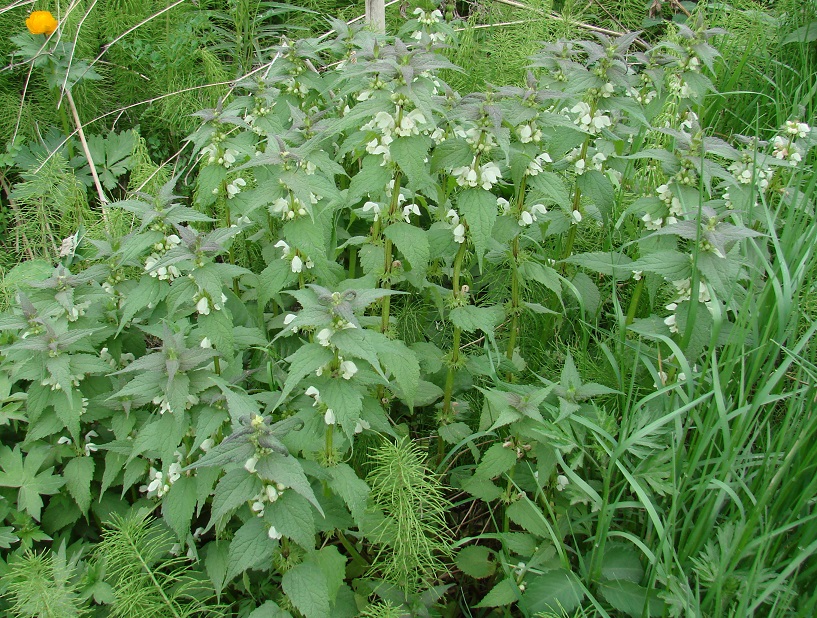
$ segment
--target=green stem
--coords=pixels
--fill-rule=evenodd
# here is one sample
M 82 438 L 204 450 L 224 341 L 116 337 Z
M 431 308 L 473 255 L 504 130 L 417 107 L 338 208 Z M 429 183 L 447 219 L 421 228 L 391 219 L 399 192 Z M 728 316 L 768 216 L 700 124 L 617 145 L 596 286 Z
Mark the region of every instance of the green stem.
M 387 290 L 391 290 L 391 282 L 390 277 L 392 272 L 393 254 L 393 245 L 391 240 L 386 238 L 384 246 L 384 271 L 381 288 Z M 383 229 L 395 218 L 399 205 L 400 185 L 402 177 L 402 173 L 398 170 L 395 175 L 392 195 L 388 215 Z M 390 294 L 383 297 L 382 302 L 381 325 L 381 332 L 385 334 L 388 330 L 390 313 Z
M 340 529 L 338 529 L 337 532 L 340 542 L 351 556 L 353 561 L 367 568 L 371 565 L 357 550 Z
M 519 241 L 518 236 L 513 240 L 512 247 L 512 254 L 513 260 L 511 272 L 511 312 L 512 316 L 511 320 L 510 333 L 506 355 L 509 360 L 513 360 L 513 355 L 518 335 L 519 326 L 519 314 L 520 300 L 518 270 Z M 509 371 L 506 377 L 507 381 L 511 380 L 511 374 Z
M 644 287 L 644 278 L 642 277 L 637 283 L 629 304 L 625 324 L 626 327 L 633 323 L 635 314 L 637 309 L 642 291 Z
M 460 360 L 460 351 L 461 329 L 455 326 L 453 331 L 452 346 L 450 355 L 448 371 L 445 384 L 443 410 L 443 416 L 450 416 L 455 372 Z M 455 258 L 453 269 L 452 282 L 453 293 L 456 299 L 461 294 L 460 281 L 460 274 L 467 242 L 461 243 Z

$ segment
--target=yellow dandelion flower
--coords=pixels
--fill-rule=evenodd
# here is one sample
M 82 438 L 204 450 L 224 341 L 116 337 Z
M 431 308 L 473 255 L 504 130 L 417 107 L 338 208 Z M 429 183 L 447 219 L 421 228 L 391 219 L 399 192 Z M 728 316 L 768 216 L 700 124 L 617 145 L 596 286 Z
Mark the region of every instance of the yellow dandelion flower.
M 33 34 L 39 34 L 50 35 L 58 28 L 58 22 L 49 11 L 33 11 L 26 20 L 26 25 L 29 31 Z

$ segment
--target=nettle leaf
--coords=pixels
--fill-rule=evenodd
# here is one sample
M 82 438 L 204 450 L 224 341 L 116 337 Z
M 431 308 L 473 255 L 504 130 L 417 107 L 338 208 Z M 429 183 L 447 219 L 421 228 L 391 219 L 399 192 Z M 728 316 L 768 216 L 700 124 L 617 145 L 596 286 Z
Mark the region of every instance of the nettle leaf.
M 514 449 L 504 447 L 502 443 L 496 443 L 489 448 L 484 454 L 477 467 L 474 474 L 483 478 L 494 479 L 511 469 L 515 464 L 517 460 L 516 453 Z
M 399 390 L 396 394 L 410 407 L 414 406 L 415 392 L 419 384 L 420 372 L 419 362 L 415 352 L 406 346 L 402 341 L 389 339 L 379 333 L 373 339 L 378 356 L 384 369 L 391 373 L 397 383 Z
M 622 253 L 610 252 L 590 252 L 569 257 L 565 261 L 605 275 L 614 277 L 617 280 L 628 280 L 632 275 L 632 259 Z
M 457 200 L 457 205 L 460 213 L 467 222 L 469 232 L 474 244 L 480 270 L 482 270 L 484 253 L 488 250 L 492 232 L 497 216 L 497 199 L 492 193 L 481 188 L 467 188 L 460 193 Z
M 220 595 L 226 583 L 226 578 L 229 560 L 229 543 L 222 540 L 209 542 L 206 547 L 205 568 L 208 576 L 212 582 L 217 595 Z
M 293 491 L 284 490 L 275 502 L 267 505 L 264 514 L 264 520 L 284 536 L 290 538 L 306 550 L 314 549 L 315 543 L 316 528 L 311 507 L 307 500 Z
M 549 266 L 546 266 L 535 261 L 526 261 L 519 265 L 519 275 L 524 280 L 533 280 L 543 285 L 555 294 L 561 302 L 562 287 L 561 280 L 556 270 Z
M 228 567 L 224 581 L 229 582 L 237 575 L 250 569 L 257 568 L 268 569 L 270 564 L 277 541 L 269 538 L 268 527 L 263 518 L 251 517 L 237 532 L 230 543 L 228 557 Z
M 513 578 L 508 578 L 501 581 L 489 591 L 481 601 L 474 606 L 475 608 L 492 607 L 498 607 L 510 605 L 516 602 L 520 597 L 520 592 L 518 586 Z
M 430 249 L 427 232 L 403 221 L 390 224 L 384 231 L 384 235 L 391 240 L 400 252 L 409 262 L 421 282 L 425 276 L 430 258 Z
M 525 496 L 511 504 L 507 510 L 507 514 L 510 519 L 527 531 L 545 539 L 549 536 L 549 531 L 540 508 Z
M 540 575 L 531 574 L 526 579 L 526 589 L 523 595 L 523 603 L 527 611 L 527 615 L 535 615 L 541 613 L 554 613 L 558 615 L 564 612 L 569 614 L 575 610 L 584 598 L 584 591 L 574 574 L 564 569 L 556 569 Z
M 243 430 L 230 436 L 216 446 L 212 448 L 202 457 L 197 461 L 184 468 L 184 471 L 198 468 L 211 467 L 224 467 L 232 463 L 241 463 L 242 465 L 255 454 L 256 447 L 248 441 L 249 431 Z
M 457 307 L 451 310 L 449 317 L 450 321 L 457 327 L 467 332 L 473 332 L 480 330 L 490 337 L 493 336 L 496 325 L 500 323 L 504 317 L 504 312 L 503 308 L 499 306 L 487 307 L 479 307 L 471 305 L 461 307 Z
M 561 177 L 553 172 L 543 171 L 534 176 L 528 178 L 528 182 L 533 189 L 537 192 L 535 197 L 540 198 L 544 201 L 564 207 L 571 207 L 571 201 L 567 190 Z
M 384 189 L 389 181 L 392 180 L 392 173 L 390 169 L 381 165 L 381 156 L 368 155 L 364 158 L 362 162 L 361 170 L 351 178 L 350 185 L 347 196 L 347 202 L 354 205 L 360 200 L 367 195 L 376 200 L 383 194 Z
M 452 169 L 458 167 L 470 165 L 473 159 L 473 152 L 471 146 L 464 138 L 450 137 L 435 147 L 431 160 L 431 169 L 433 173 L 443 169 Z
M 226 357 L 231 358 L 234 354 L 234 333 L 232 320 L 226 311 L 211 311 L 208 315 L 199 316 L 198 321 L 202 334 L 210 340 L 214 348 Z
M 305 498 L 323 515 L 323 511 L 315 496 L 302 467 L 301 463 L 294 457 L 273 452 L 260 458 L 256 465 L 257 474 L 263 481 L 274 483 L 280 483 L 291 489 Z
M 249 501 L 261 492 L 263 488 L 260 479 L 242 467 L 228 471 L 219 481 L 215 491 L 212 505 L 210 522 L 207 527 L 208 529 L 226 516 L 230 515 L 241 506 Z M 225 520 L 222 524 L 227 524 Z
M 692 263 L 691 256 L 674 250 L 662 250 L 649 253 L 632 262 L 629 266 L 635 271 L 637 270 L 654 273 L 662 276 L 671 281 L 677 281 L 691 277 Z
M 486 547 L 472 545 L 463 548 L 457 555 L 455 562 L 458 568 L 465 574 L 478 579 L 488 577 L 494 574 L 496 570 L 496 562 L 493 560 L 494 552 Z
M 75 457 L 68 462 L 63 470 L 63 475 L 66 482 L 66 487 L 71 497 L 75 500 L 83 515 L 87 515 L 88 510 L 92 499 L 91 488 L 95 467 L 95 463 L 92 457 Z
M 609 545 L 605 550 L 602 562 L 601 569 L 602 576 L 609 580 L 626 580 L 638 584 L 642 579 L 644 575 L 644 568 L 640 561 L 638 553 L 629 547 L 621 544 L 614 543 Z
M 14 527 L 4 526 L 0 528 L 0 549 L 10 549 L 11 545 L 16 542 L 20 540 L 19 537 L 14 534 Z
M 597 207 L 603 216 L 605 223 L 609 220 L 615 205 L 615 189 L 607 176 L 598 170 L 587 170 L 585 173 L 577 177 L 577 186 Z
M 183 416 L 179 419 L 171 413 L 165 413 L 153 421 L 148 423 L 141 428 L 133 442 L 132 450 L 128 458 L 129 461 L 147 451 L 158 453 L 162 459 L 171 459 L 173 453 L 178 447 L 188 428 Z
M 164 519 L 180 540 L 186 539 L 189 533 L 198 497 L 196 478 L 183 475 L 171 485 L 169 492 L 162 499 L 162 515 Z
M 290 363 L 289 372 L 279 399 L 280 404 L 304 378 L 332 361 L 334 357 L 331 351 L 317 343 L 307 343 L 299 348 L 296 352 L 288 357 L 286 361 Z
M 284 575 L 281 581 L 282 589 L 294 606 L 307 618 L 327 618 L 331 615 L 329 593 L 327 578 L 320 566 L 312 561 L 305 561 L 300 564 L 288 570 Z
M 63 477 L 52 474 L 53 466 L 39 472 L 48 454 L 50 447 L 34 447 L 24 458 L 19 445 L 16 445 L 13 450 L 6 446 L 0 447 L 0 487 L 19 488 L 17 502 L 17 510 L 24 510 L 34 519 L 39 521 L 43 505 L 42 495 L 51 495 L 56 494 L 66 481 Z
M 598 584 L 598 590 L 604 599 L 617 610 L 635 618 L 641 618 L 645 616 L 664 616 L 665 602 L 659 598 L 656 590 L 646 588 L 627 580 L 614 580 Z
M 359 419 L 362 408 L 363 394 L 355 382 L 338 378 L 327 380 L 320 390 L 320 398 L 326 406 L 334 411 L 338 423 L 349 438 L 353 437 L 355 427 Z
M 359 528 L 363 528 L 363 523 L 369 494 L 371 490 L 364 480 L 360 479 L 352 468 L 348 464 L 342 463 L 329 469 L 330 477 L 329 486 L 344 502 L 349 509 L 352 516 Z
M 259 303 L 264 306 L 279 293 L 291 286 L 297 281 L 297 275 L 292 270 L 290 264 L 287 260 L 279 259 L 274 259 L 268 265 L 258 276 L 258 284 L 256 288 Z
M 155 306 L 159 301 L 163 299 L 169 289 L 167 284 L 148 274 L 144 274 L 140 279 L 136 286 L 128 290 L 124 296 L 124 300 L 122 306 L 122 316 L 116 334 L 119 335 L 123 329 L 127 326 L 136 314 L 151 304 Z
M 428 174 L 426 161 L 428 155 L 428 151 L 432 142 L 428 137 L 417 135 L 419 136 L 400 137 L 394 140 L 389 146 L 391 158 L 400 168 L 407 177 L 409 189 L 417 190 L 429 190 L 436 195 L 436 181 Z

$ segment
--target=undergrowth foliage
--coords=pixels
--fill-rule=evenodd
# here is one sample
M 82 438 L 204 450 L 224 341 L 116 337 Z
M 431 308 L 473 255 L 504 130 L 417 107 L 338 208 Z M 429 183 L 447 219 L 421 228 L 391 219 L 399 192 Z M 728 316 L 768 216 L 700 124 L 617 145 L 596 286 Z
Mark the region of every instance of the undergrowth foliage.
M 777 211 L 800 221 L 814 214 L 802 168 L 815 141 L 806 120 L 793 115 L 770 142 L 709 136 L 697 113 L 713 86 L 707 76 L 718 56 L 705 26 L 678 26 L 663 43 L 644 49 L 636 34 L 551 43 L 531 59 L 526 85 L 459 95 L 440 76 L 457 69 L 443 54 L 454 33 L 438 11 L 417 10 L 395 40 L 333 22 L 334 37 L 282 41 L 271 62 L 235 84 L 232 96 L 197 114 L 202 123 L 190 138 L 201 158 L 192 202 L 175 195 L 177 178 L 154 193 L 135 193 L 106 207 L 132 223 L 128 234 L 77 241 L 53 270 L 19 291 L 15 307 L 0 317 L 1 542 L 14 573 L 75 570 L 54 580 L 53 596 L 75 615 L 147 615 L 215 615 L 220 611 L 246 616 L 454 615 L 458 608 L 507 608 L 526 616 L 593 611 L 601 615 L 719 615 L 795 603 L 798 585 L 785 565 L 769 560 L 760 572 L 739 573 L 753 529 L 723 527 L 714 540 L 672 523 L 695 510 L 676 501 L 688 477 L 678 459 L 693 449 L 699 412 L 721 389 L 717 355 L 759 344 L 740 312 L 773 303 L 762 281 L 779 270 Z M 525 357 L 535 343 L 582 341 L 613 378 L 588 380 L 567 345 L 556 347 L 557 372 Z M 751 410 L 763 414 L 783 400 L 792 358 L 783 363 L 773 351 L 774 373 Z M 7 587 L 15 616 L 39 615 L 23 589 Z M 789 333 L 781 321 L 779 343 L 799 354 L 814 331 Z M 697 477 L 735 497 L 754 480 Z M 47 542 L 64 549 L 50 562 L 24 552 Z M 717 557 L 731 547 L 746 549 L 728 568 Z M 723 504 L 699 518 L 702 526 L 716 522 Z M 779 515 L 782 526 L 800 520 L 798 511 Z M 400 335 L 414 318 L 412 340 Z

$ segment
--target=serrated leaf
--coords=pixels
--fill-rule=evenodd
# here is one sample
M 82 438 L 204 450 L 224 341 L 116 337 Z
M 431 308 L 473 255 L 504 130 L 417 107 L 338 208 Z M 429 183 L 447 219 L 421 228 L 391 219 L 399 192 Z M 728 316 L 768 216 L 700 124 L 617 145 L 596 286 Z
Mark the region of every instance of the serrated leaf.
M 354 382 L 339 377 L 331 379 L 320 388 L 320 396 L 323 403 L 334 411 L 337 422 L 349 438 L 352 437 L 362 409 L 363 394 Z
M 258 285 L 256 289 L 259 303 L 264 306 L 277 294 L 293 285 L 297 280 L 297 276 L 292 270 L 290 264 L 287 260 L 279 259 L 274 259 L 267 266 L 258 276 Z
M 263 488 L 261 482 L 256 475 L 251 474 L 242 467 L 228 471 L 218 482 L 213 500 L 210 520 L 208 528 L 260 493 Z
M 400 252 L 408 261 L 420 280 L 425 277 L 430 257 L 430 248 L 427 233 L 422 229 L 401 221 L 390 225 L 384 230 L 384 235 L 391 240 Z
M 474 606 L 475 608 L 492 607 L 498 607 L 510 605 L 517 601 L 520 594 L 519 589 L 516 583 L 512 578 L 508 578 L 501 581 L 489 591 L 481 601 Z
M 458 568 L 465 574 L 478 579 L 488 577 L 494 574 L 496 570 L 496 562 L 492 559 L 494 554 L 491 550 L 486 547 L 471 545 L 463 548 L 457 555 L 455 562 Z
M 329 486 L 346 504 L 359 528 L 362 528 L 369 494 L 371 490 L 364 480 L 360 479 L 352 468 L 348 464 L 342 463 L 329 469 L 330 477 Z
M 247 618 L 292 618 L 290 613 L 280 608 L 276 603 L 268 600 L 251 612 Z
M 623 254 L 614 252 L 590 252 L 572 256 L 565 261 L 608 276 L 612 276 L 619 280 L 624 280 L 628 279 L 632 276 L 631 259 L 627 256 Z
M 228 582 L 237 575 L 249 569 L 262 567 L 262 565 L 268 568 L 277 542 L 269 538 L 267 525 L 261 518 L 252 517 L 237 531 L 230 544 L 228 558 L 228 566 L 224 582 Z
M 655 273 L 664 277 L 671 281 L 677 281 L 691 277 L 692 261 L 690 255 L 673 250 L 657 251 L 642 256 L 628 265 L 633 270 Z
M 641 581 L 644 575 L 644 569 L 637 553 L 632 549 L 623 545 L 617 544 L 610 544 L 605 551 L 601 567 L 601 572 L 603 577 L 609 580 L 625 580 L 633 582 L 637 584 Z
M 414 406 L 414 395 L 418 385 L 420 376 L 420 368 L 415 352 L 406 346 L 402 341 L 388 339 L 382 335 L 374 339 L 378 356 L 384 369 L 392 374 L 399 387 L 398 394 L 410 408 Z
M 227 358 L 231 358 L 234 353 L 234 340 L 232 320 L 225 311 L 211 311 L 209 314 L 198 317 L 198 324 L 203 335 L 211 340 L 212 346 Z
M 506 512 L 511 521 L 522 527 L 523 529 L 540 537 L 545 538 L 549 537 L 549 531 L 543 516 L 541 509 L 536 506 L 528 497 L 524 496 L 522 498 L 514 502 L 508 507 Z
M 325 577 L 330 604 L 334 605 L 338 592 L 343 584 L 345 577 L 345 567 L 347 560 L 338 550 L 335 545 L 329 545 L 309 555 L 309 560 L 317 564 L 321 569 Z
M 19 537 L 13 534 L 14 528 L 8 526 L 0 527 L 0 549 L 9 549 L 13 543 L 19 542 Z
M 305 498 L 290 490 L 285 490 L 275 502 L 267 505 L 265 509 L 264 518 L 267 523 L 275 527 L 278 532 L 294 541 L 306 550 L 314 549 L 316 529 L 310 505 Z
M 282 589 L 294 606 L 307 618 L 330 618 L 330 605 L 326 579 L 320 567 L 314 563 L 307 561 L 296 566 L 286 572 L 281 581 Z
M 301 463 L 291 455 L 284 455 L 273 452 L 260 458 L 256 464 L 256 470 L 259 477 L 264 481 L 283 484 L 305 498 L 323 515 L 323 511 L 315 496 L 302 467 Z
M 635 618 L 641 618 L 646 615 L 651 617 L 664 615 L 665 603 L 657 595 L 655 590 L 648 589 L 630 581 L 624 580 L 614 580 L 598 584 L 598 590 L 606 601 L 617 610 Z
M 289 372 L 286 379 L 281 395 L 279 397 L 279 402 L 283 402 L 286 396 L 290 394 L 295 387 L 300 383 L 303 378 L 328 364 L 334 357 L 331 351 L 317 343 L 309 343 L 302 346 L 293 354 L 286 359 L 290 364 Z
M 504 447 L 502 443 L 495 443 L 483 455 L 474 473 L 476 475 L 488 479 L 494 479 L 509 470 L 515 465 L 517 458 L 515 450 Z
M 523 280 L 533 280 L 543 285 L 550 290 L 561 300 L 562 284 L 559 276 L 556 270 L 551 267 L 543 265 L 535 261 L 525 261 L 519 267 L 519 274 Z
M 210 581 L 212 582 L 217 595 L 219 596 L 225 585 L 229 559 L 229 543 L 222 540 L 209 542 L 206 548 L 205 568 Z
M 467 332 L 474 332 L 479 330 L 489 336 L 493 336 L 494 329 L 502 320 L 504 316 L 504 310 L 500 306 L 486 307 L 478 307 L 474 305 L 467 305 L 462 307 L 457 307 L 451 310 L 449 317 L 450 321 L 457 327 Z
M 570 203 L 569 195 L 560 176 L 552 172 L 544 171 L 534 176 L 528 178 L 528 183 L 544 197 L 548 199 L 552 202 L 560 206 L 568 206 Z
M 191 524 L 197 501 L 196 479 L 189 476 L 183 475 L 172 484 L 162 501 L 162 517 L 176 534 L 178 539 L 185 540 L 190 531 Z
M 578 607 L 584 597 L 584 591 L 572 573 L 563 569 L 556 569 L 540 575 L 531 575 L 526 580 L 526 589 L 522 599 L 529 615 L 534 615 L 540 613 L 554 613 L 559 615 L 564 612 L 571 613 Z
M 423 136 L 409 136 L 396 138 L 389 146 L 390 156 L 408 178 L 408 186 L 415 190 L 425 190 L 436 186 L 434 179 L 428 173 L 425 162 L 431 140 Z
M 351 178 L 350 184 L 347 196 L 348 203 L 355 204 L 362 198 L 368 195 L 375 199 L 379 198 L 383 192 L 386 185 L 392 178 L 392 171 L 386 167 L 381 165 L 381 157 L 369 155 L 364 158 L 362 163 L 361 170 Z
M 490 192 L 480 188 L 469 188 L 462 191 L 457 200 L 458 210 L 467 222 L 470 236 L 473 241 L 480 270 L 483 264 L 483 256 L 488 249 L 494 224 L 497 217 L 497 204 L 496 197 Z
M 615 205 L 615 191 L 612 184 L 606 175 L 597 170 L 592 169 L 577 177 L 577 186 L 597 207 L 601 213 L 605 222 L 608 221 Z
M 91 502 L 91 485 L 95 468 L 95 463 L 92 457 L 75 457 L 68 462 L 63 471 L 63 475 L 66 481 L 66 488 L 79 507 L 83 515 L 87 515 L 88 510 Z

